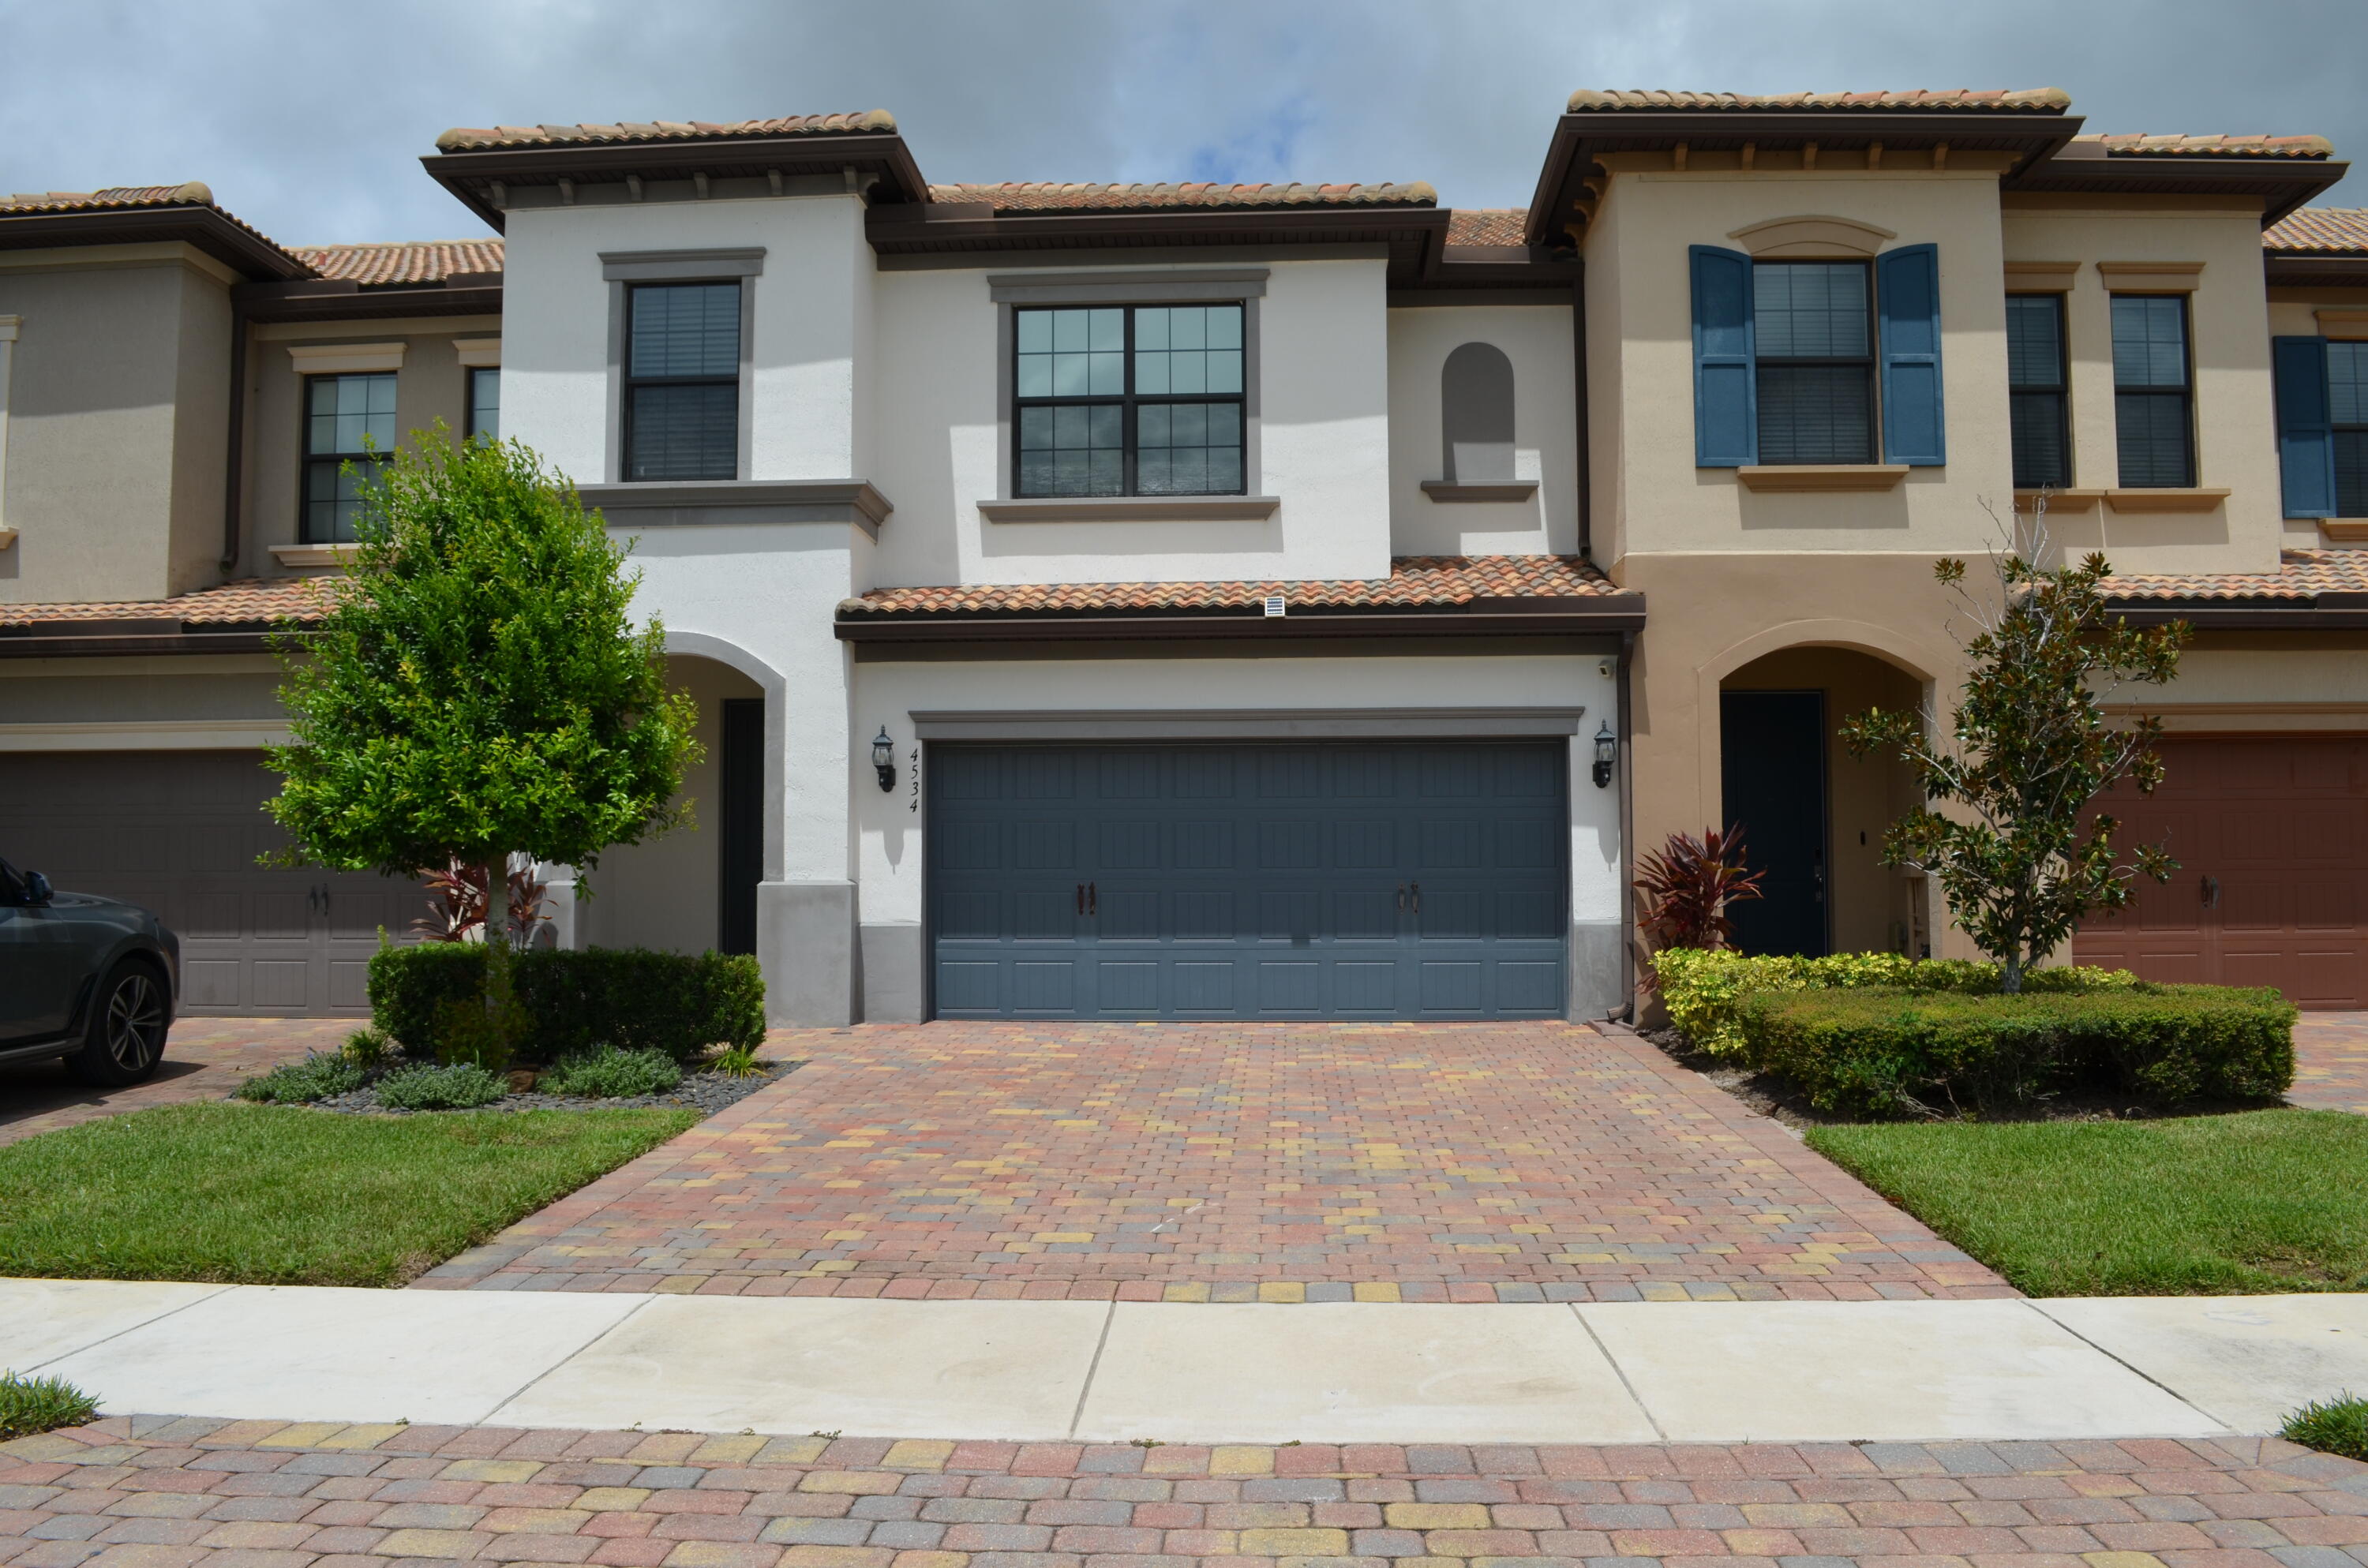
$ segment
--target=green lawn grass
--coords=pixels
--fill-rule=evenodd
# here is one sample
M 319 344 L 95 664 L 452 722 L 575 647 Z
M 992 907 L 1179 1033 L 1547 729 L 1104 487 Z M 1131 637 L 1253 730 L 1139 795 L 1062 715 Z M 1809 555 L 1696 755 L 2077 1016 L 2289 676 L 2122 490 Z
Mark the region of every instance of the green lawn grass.
M 2368 1290 L 2368 1118 L 2334 1112 L 2283 1109 L 2155 1120 L 1831 1125 L 1810 1130 L 1806 1142 L 2028 1293 L 2035 1295 L 2123 1295 Z
M 281 1107 L 212 1104 L 165 1108 L 92 1121 L 0 1148 L 0 1275 L 353 1286 L 397 1286 L 518 1219 L 674 1136 L 699 1119 L 693 1110 L 661 1108 L 461 1113 L 401 1118 L 357 1117 Z

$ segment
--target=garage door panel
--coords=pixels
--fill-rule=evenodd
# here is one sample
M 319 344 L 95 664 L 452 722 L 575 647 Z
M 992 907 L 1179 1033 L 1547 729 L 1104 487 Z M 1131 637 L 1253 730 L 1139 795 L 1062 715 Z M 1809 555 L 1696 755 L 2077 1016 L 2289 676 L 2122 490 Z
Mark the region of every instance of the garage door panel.
M 1565 989 L 1567 821 L 1561 743 L 1474 743 L 936 747 L 932 792 L 928 851 L 939 1015 L 1280 1017 L 1558 1015 Z M 1054 812 L 1042 806 L 1067 779 L 1082 787 Z M 1079 851 L 1074 867 L 1059 863 L 1070 840 Z M 1090 907 L 1078 909 L 1080 885 L 1091 883 Z
M 2094 918 L 2074 939 L 2078 961 L 2127 967 L 2149 980 L 2275 986 L 2302 1006 L 2356 1007 L 2368 1004 L 2368 900 L 2360 890 L 2368 883 L 2368 740 L 2362 737 L 2193 736 L 2163 740 L 2164 782 L 2150 800 L 2123 786 L 2100 804 L 2129 824 L 2116 841 L 2126 846 L 2157 841 L 2166 834 L 2181 868 L 2166 888 L 2140 882 L 2132 908 L 2119 919 Z M 2218 884 L 2217 901 L 2206 898 L 2207 877 Z

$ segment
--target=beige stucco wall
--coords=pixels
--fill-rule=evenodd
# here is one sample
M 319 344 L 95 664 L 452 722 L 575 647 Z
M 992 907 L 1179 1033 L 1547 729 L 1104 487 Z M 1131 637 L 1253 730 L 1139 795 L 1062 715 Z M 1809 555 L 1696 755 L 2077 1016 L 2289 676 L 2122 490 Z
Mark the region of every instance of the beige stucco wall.
M 468 372 L 460 363 L 454 340 L 500 337 L 503 326 L 499 316 L 457 316 L 379 321 L 265 324 L 252 328 L 247 368 L 249 407 L 243 488 L 245 513 L 240 575 L 313 574 L 307 569 L 283 567 L 272 555 L 272 547 L 296 543 L 301 537 L 305 379 L 289 351 L 290 347 L 400 343 L 405 346 L 396 384 L 398 445 L 408 446 L 413 431 L 426 431 L 440 417 L 457 438 L 466 431 Z
M 1590 351 L 1600 367 L 1617 344 L 1612 389 L 1597 382 L 1591 404 L 1616 401 L 1620 409 L 1595 415 L 1599 559 L 1634 551 L 1929 552 L 1978 549 L 1990 531 L 1983 499 L 2006 511 L 2011 494 L 2003 330 L 2003 277 L 1995 174 L 1953 166 L 1946 170 L 1638 171 L 1615 174 L 1587 239 Z M 1834 216 L 1895 232 L 1883 249 L 1930 242 L 1939 248 L 1947 466 L 1913 469 L 1895 490 L 1855 494 L 1762 494 L 1742 488 L 1733 469 L 1696 468 L 1689 245 L 1747 248 L 1733 233 L 1757 223 L 1804 216 Z M 1616 521 L 1606 529 L 1605 502 L 1616 507 Z
M 2103 549 L 2118 570 L 2134 573 L 2273 572 L 2283 532 L 2270 365 L 2271 325 L 2263 280 L 2258 207 L 2128 198 L 2102 207 L 2093 199 L 2032 195 L 2009 197 L 2000 218 L 2008 260 L 2080 262 L 2066 300 L 2066 335 L 2070 366 L 2074 488 L 2110 488 L 2119 484 L 2112 358 L 2109 280 L 2096 269 L 2099 262 L 2202 263 L 2190 306 L 2198 485 L 2231 491 L 2223 506 L 2207 512 L 2130 512 L 2101 505 L 2055 515 L 2055 533 L 2068 547 Z
M 156 599 L 215 582 L 222 528 L 229 346 L 228 273 L 182 244 L 155 244 L 0 253 L 0 312 L 23 318 L 12 357 L 5 517 L 20 537 L 0 554 L 0 603 Z
M 609 850 L 588 878 L 594 895 L 575 905 L 579 946 L 636 947 L 694 954 L 713 947 L 718 937 L 720 872 L 719 796 L 721 774 L 721 702 L 727 698 L 758 698 L 762 691 L 753 681 L 718 662 L 677 655 L 668 661 L 668 686 L 689 691 L 699 703 L 699 737 L 707 750 L 700 764 L 688 772 L 679 797 L 692 807 L 692 824 L 645 844 Z

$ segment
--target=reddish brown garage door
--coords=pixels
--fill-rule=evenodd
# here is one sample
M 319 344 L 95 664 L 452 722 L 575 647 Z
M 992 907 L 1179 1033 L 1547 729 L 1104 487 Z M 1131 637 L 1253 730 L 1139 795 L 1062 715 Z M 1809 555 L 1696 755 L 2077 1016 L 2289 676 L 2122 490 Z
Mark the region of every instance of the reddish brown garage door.
M 2131 908 L 2111 917 L 2095 917 L 2075 940 L 2074 955 L 2080 963 L 2130 968 L 2147 979 L 2277 987 L 2303 1007 L 2353 1008 L 2368 1006 L 2368 736 L 2175 738 L 2163 743 L 2166 781 L 2149 800 L 2123 788 L 2109 799 L 2108 808 L 2126 824 L 2116 843 L 2167 842 L 2180 868 L 2165 886 L 2142 880 Z

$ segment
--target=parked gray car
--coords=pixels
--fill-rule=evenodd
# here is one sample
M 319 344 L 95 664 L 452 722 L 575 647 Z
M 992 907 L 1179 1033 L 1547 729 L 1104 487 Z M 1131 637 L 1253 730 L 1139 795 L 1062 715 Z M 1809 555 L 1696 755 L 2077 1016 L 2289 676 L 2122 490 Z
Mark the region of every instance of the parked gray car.
M 152 1074 L 162 1057 L 176 1007 L 180 944 L 153 913 L 131 903 L 93 895 L 55 892 L 39 872 L 22 872 L 0 859 L 0 1063 L 57 1056 L 84 1083 L 111 1086 L 129 1085 Z

